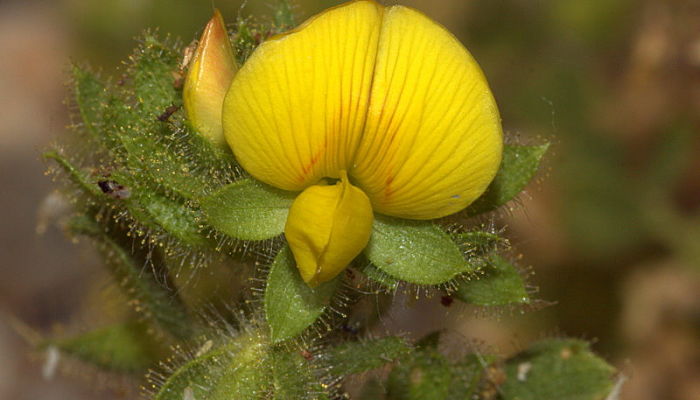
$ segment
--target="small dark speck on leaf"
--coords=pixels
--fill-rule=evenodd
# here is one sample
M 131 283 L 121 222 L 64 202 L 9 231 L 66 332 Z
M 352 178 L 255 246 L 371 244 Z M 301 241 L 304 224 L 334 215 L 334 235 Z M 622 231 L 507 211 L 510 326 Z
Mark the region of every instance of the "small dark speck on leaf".
M 98 185 L 102 192 L 116 199 L 125 199 L 130 197 L 130 190 L 126 187 L 114 181 L 110 180 L 102 180 L 97 182 Z
M 164 112 L 157 117 L 158 121 L 165 122 L 177 111 L 179 110 L 180 106 L 174 105 L 170 105 L 172 106 L 167 107 Z

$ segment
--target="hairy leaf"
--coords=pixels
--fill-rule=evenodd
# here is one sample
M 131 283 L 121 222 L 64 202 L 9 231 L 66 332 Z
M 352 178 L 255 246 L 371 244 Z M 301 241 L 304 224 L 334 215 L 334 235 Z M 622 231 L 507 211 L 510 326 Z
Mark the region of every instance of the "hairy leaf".
M 314 288 L 309 287 L 302 279 L 299 272 L 295 266 L 294 258 L 289 247 L 285 246 L 278 254 L 273 262 L 268 276 L 264 302 L 267 321 L 270 328 L 272 342 L 280 342 L 298 335 L 315 322 L 328 306 L 342 279 L 342 275 L 331 281 L 322 284 Z
M 370 241 L 364 252 L 370 261 L 379 269 L 396 278 L 416 284 L 433 285 L 444 283 L 460 274 L 474 270 L 474 266 L 465 260 L 459 248 L 452 240 L 449 235 L 437 226 L 430 222 L 405 220 L 380 216 L 376 216 Z
M 150 251 L 146 245 L 140 245 L 130 238 L 123 229 L 113 224 L 107 227 L 97 224 L 93 216 L 74 217 L 69 224 L 69 229 L 75 234 L 81 234 L 95 238 L 104 257 L 106 263 L 116 282 L 120 283 L 128 296 L 134 299 L 136 308 L 141 311 L 145 317 L 155 322 L 165 331 L 180 339 L 188 338 L 191 334 L 192 324 L 185 306 L 180 299 L 173 285 L 169 280 L 167 270 L 157 250 Z
M 306 359 L 314 355 L 310 355 L 306 358 L 298 351 L 291 349 L 279 348 L 272 351 L 272 365 L 274 381 L 274 400 L 283 400 L 312 399 L 324 400 L 329 399 L 315 373 L 313 359 Z
M 258 398 L 269 390 L 270 383 L 269 378 L 270 368 L 268 354 L 264 345 L 259 342 L 256 336 L 242 336 L 234 339 L 227 343 L 198 356 L 182 365 L 170 376 L 160 388 L 153 400 L 207 399 L 211 400 L 248 399 Z
M 392 400 L 445 400 L 448 396 L 452 379 L 452 371 L 447 359 L 434 349 L 425 349 L 413 353 L 400 361 L 390 373 L 387 384 L 388 388 L 388 398 Z
M 62 339 L 48 341 L 45 346 L 55 345 L 59 350 L 67 355 L 106 370 L 122 373 L 143 373 L 153 366 L 167 354 L 167 347 L 148 333 L 148 327 L 142 323 L 134 321 L 102 328 L 76 336 Z
M 378 368 L 411 352 L 411 347 L 403 339 L 396 337 L 387 337 L 385 338 L 354 342 L 346 342 L 338 345 L 328 350 L 328 357 L 327 361 L 329 365 L 331 373 L 338 376 L 360 373 Z
M 528 146 L 506 145 L 504 149 L 501 166 L 496 176 L 483 195 L 480 197 L 466 209 L 467 215 L 475 215 L 494 210 L 514 198 L 521 192 L 534 176 L 540 164 L 542 158 L 550 144 L 542 144 L 544 145 Z
M 92 197 L 94 199 L 100 199 L 103 194 L 98 185 L 89 178 L 88 174 L 83 171 L 72 163 L 67 158 L 55 151 L 48 151 L 42 155 L 47 159 L 54 160 L 63 171 L 67 174 L 70 181 L 74 184 L 81 190 Z
M 105 107 L 109 103 L 111 95 L 106 84 L 99 79 L 99 77 L 88 69 L 77 65 L 73 65 L 72 72 L 74 97 L 84 126 L 93 139 L 98 143 L 103 144 L 107 149 L 112 148 L 117 144 L 115 136 L 109 134 L 110 130 L 104 129 L 107 122 L 104 117 Z
M 588 343 L 580 340 L 562 339 L 553 339 L 536 343 L 524 352 L 507 361 L 506 368 L 507 379 L 500 389 L 503 400 L 598 400 L 606 398 L 612 389 L 614 384 L 613 377 L 615 370 L 603 360 L 591 352 Z
M 295 195 L 294 193 L 279 190 L 250 179 L 245 179 L 225 186 L 202 200 L 201 205 L 209 224 L 216 229 L 234 238 L 244 240 L 260 240 L 269 239 L 279 235 L 284 232 L 287 215 Z
M 457 290 L 454 294 L 455 297 L 467 303 L 484 306 L 501 306 L 513 304 L 528 304 L 530 301 L 530 297 L 526 289 L 526 283 L 516 267 L 504 258 L 498 255 L 492 255 L 489 259 L 487 265 L 483 270 L 484 275 L 470 280 L 461 282 L 458 286 Z

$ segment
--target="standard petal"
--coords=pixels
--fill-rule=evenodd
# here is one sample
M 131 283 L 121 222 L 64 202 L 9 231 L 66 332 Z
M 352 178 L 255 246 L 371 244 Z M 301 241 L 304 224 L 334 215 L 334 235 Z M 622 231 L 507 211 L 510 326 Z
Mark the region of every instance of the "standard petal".
M 215 10 L 214 14 L 204 30 L 188 72 L 183 90 L 184 107 L 190 122 L 195 130 L 216 144 L 225 145 L 225 140 L 222 125 L 222 108 L 225 95 L 237 69 L 233 51 L 223 19 L 219 11 Z
M 361 190 L 349 183 L 346 174 L 342 171 L 343 178 L 335 185 L 314 185 L 304 190 L 295 200 L 290 210 L 285 229 L 285 236 L 289 244 L 302 277 L 311 286 L 334 279 L 366 246 L 370 237 L 373 219 L 372 207 L 368 198 Z
M 282 189 L 301 190 L 325 177 L 339 178 L 339 171 L 349 168 L 361 134 L 367 112 L 372 73 L 374 66 L 383 7 L 372 1 L 355 1 L 331 9 L 311 19 L 295 30 L 264 43 L 251 56 L 233 80 L 225 100 L 223 121 L 226 138 L 241 165 L 257 179 Z
M 366 126 L 351 175 L 372 201 L 375 211 L 394 216 L 413 219 L 430 219 L 445 216 L 465 208 L 484 191 L 497 172 L 502 153 L 502 129 L 497 108 L 482 71 L 467 50 L 445 29 L 417 11 L 401 6 L 394 6 L 385 10 Z

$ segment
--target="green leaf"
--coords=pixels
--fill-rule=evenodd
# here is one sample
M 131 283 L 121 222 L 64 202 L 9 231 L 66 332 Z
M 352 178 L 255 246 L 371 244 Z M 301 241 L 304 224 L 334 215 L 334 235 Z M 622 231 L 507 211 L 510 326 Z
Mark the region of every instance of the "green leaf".
M 61 155 L 56 151 L 48 151 L 42 155 L 48 159 L 54 160 L 57 164 L 68 176 L 71 181 L 80 189 L 87 194 L 92 195 L 92 199 L 100 199 L 103 194 L 96 183 L 92 182 L 86 173 L 73 164 L 65 157 Z
M 146 187 L 130 186 L 134 191 L 132 196 L 125 202 L 129 210 L 138 221 L 146 226 L 151 225 L 156 228 L 161 228 L 166 232 L 186 244 L 196 247 L 204 247 L 211 244 L 210 240 L 201 232 L 200 225 L 198 221 L 199 214 L 185 205 L 180 201 L 170 198 L 160 193 L 151 191 Z
M 455 240 L 462 251 L 467 257 L 477 257 L 487 255 L 496 250 L 499 246 L 508 244 L 507 240 L 493 233 L 481 231 L 470 231 L 472 232 L 461 233 L 455 236 Z
M 46 158 L 54 160 L 76 186 L 91 196 L 92 200 L 99 203 L 109 203 L 110 208 L 122 206 L 128 210 L 132 217 L 145 227 L 158 231 L 163 230 L 187 244 L 199 247 L 211 244 L 209 240 L 200 232 L 197 213 L 183 204 L 136 182 L 132 176 L 119 172 L 114 172 L 109 179 L 103 178 L 94 179 L 74 165 L 64 157 L 53 150 L 44 154 Z M 115 184 L 124 186 L 123 191 L 129 194 L 118 199 L 102 191 L 98 185 L 99 180 L 109 181 Z
M 528 146 L 506 145 L 504 148 L 501 166 L 496 176 L 487 189 L 485 193 L 466 209 L 466 213 L 471 216 L 494 210 L 504 204 L 516 197 L 526 186 L 534 176 L 540 164 L 542 158 L 550 144 L 542 144 L 544 145 Z
M 389 399 L 394 400 L 446 400 L 449 393 L 452 376 L 451 367 L 445 357 L 433 349 L 426 349 L 412 353 L 409 357 L 401 360 L 390 373 L 387 384 L 388 388 Z
M 391 292 L 392 292 L 398 289 L 400 282 L 399 280 L 391 276 L 379 269 L 371 263 L 367 262 L 361 269 L 362 273 L 370 280 L 379 284 L 384 288 L 382 289 Z
M 72 67 L 73 86 L 74 96 L 83 123 L 87 131 L 98 143 L 102 143 L 108 148 L 113 147 L 116 142 L 114 136 L 108 135 L 104 127 L 105 122 L 104 115 L 104 110 L 105 106 L 109 101 L 110 95 L 105 84 L 99 79 L 97 75 L 85 68 L 75 65 Z
M 178 70 L 178 64 L 180 60 L 180 55 L 174 48 L 167 43 L 168 39 L 162 40 L 153 32 L 146 32 L 140 40 L 141 44 L 132 57 L 128 72 L 131 77 L 135 96 L 140 107 L 152 117 L 151 119 L 156 120 L 158 115 L 167 107 L 174 104 L 181 104 L 182 100 L 179 92 L 175 87 L 173 73 Z
M 495 359 L 495 357 L 485 356 L 477 354 L 470 354 L 461 360 L 451 365 L 452 375 L 452 381 L 450 385 L 447 400 L 459 400 L 476 398 L 486 369 Z
M 155 339 L 148 331 L 148 327 L 140 322 L 129 322 L 99 329 L 73 337 L 48 341 L 45 346 L 53 345 L 65 354 L 97 367 L 115 372 L 135 374 L 143 373 L 150 368 L 156 366 L 157 362 L 166 356 L 168 349 L 162 342 Z
M 251 179 L 245 179 L 223 187 L 201 201 L 201 207 L 210 225 L 216 229 L 234 238 L 244 240 L 261 240 L 273 238 L 283 233 L 289 209 L 296 194 L 276 189 Z
M 100 226 L 92 216 L 80 216 L 72 219 L 69 223 L 69 228 L 71 232 L 92 237 L 96 239 L 100 249 L 104 256 L 105 262 L 115 281 L 122 285 L 126 295 L 134 299 L 136 308 L 141 311 L 145 317 L 152 320 L 165 331 L 180 339 L 188 338 L 192 331 L 193 326 L 186 309 L 172 283 L 168 281 L 168 272 L 158 250 L 150 250 L 147 245 L 139 244 L 127 235 L 127 231 L 113 224 L 107 227 Z
M 416 284 L 433 285 L 444 283 L 460 274 L 474 270 L 474 266 L 467 262 L 459 248 L 452 240 L 450 236 L 437 226 L 430 222 L 406 220 L 381 216 L 375 216 L 372 235 L 369 243 L 364 252 L 370 261 L 379 269 L 396 278 Z
M 273 400 L 323 399 L 328 399 L 328 398 L 321 385 L 319 380 L 315 375 L 313 360 L 308 360 L 301 355 L 300 351 L 287 348 L 280 348 L 272 350 L 272 364 L 274 387 L 274 395 Z
M 392 362 L 401 357 L 411 352 L 411 347 L 403 339 L 396 337 L 387 337 L 385 338 L 355 342 L 345 342 L 329 349 L 327 361 L 332 374 L 339 376 L 343 376 L 351 374 L 355 374 L 379 368 L 387 363 Z
M 236 338 L 227 343 L 198 356 L 182 365 L 171 375 L 167 379 L 153 400 L 178 400 L 187 399 L 187 392 L 195 399 L 222 400 L 259 398 L 265 393 L 269 391 L 270 382 L 269 377 L 270 372 L 269 357 L 266 349 L 255 335 Z
M 483 276 L 459 283 L 458 287 L 453 296 L 467 303 L 484 306 L 502 306 L 514 304 L 529 304 L 530 298 L 526 288 L 526 283 L 516 267 L 502 257 L 497 255 L 493 255 L 489 259 L 487 266 L 483 270 Z
M 130 60 L 127 71 L 128 79 L 124 85 L 111 89 L 115 94 L 106 108 L 105 119 L 111 122 L 108 134 L 116 136 L 125 154 L 123 160 L 138 182 L 153 183 L 154 190 L 165 189 L 187 199 L 199 198 L 221 183 L 232 172 L 224 158 L 232 161 L 232 155 L 227 157 L 203 144 L 195 132 L 186 128 L 180 107 L 182 103 L 181 93 L 174 86 L 173 72 L 177 71 L 180 54 L 167 40 L 162 40 L 152 33 L 146 32 L 142 38 L 140 46 Z M 213 159 L 222 159 L 211 165 L 206 165 Z
M 553 339 L 537 343 L 524 352 L 507 361 L 505 369 L 507 378 L 504 384 L 500 388 L 503 400 L 598 400 L 603 399 L 610 393 L 614 384 L 613 377 L 615 370 L 603 360 L 591 352 L 588 343 L 580 340 L 562 339 Z
M 342 279 L 342 274 L 333 280 L 322 284 L 315 288 L 309 287 L 302 279 L 295 265 L 294 259 L 289 247 L 285 246 L 278 254 L 272 264 L 267 280 L 264 301 L 266 318 L 270 329 L 272 342 L 280 342 L 298 335 L 315 322 L 328 306 Z

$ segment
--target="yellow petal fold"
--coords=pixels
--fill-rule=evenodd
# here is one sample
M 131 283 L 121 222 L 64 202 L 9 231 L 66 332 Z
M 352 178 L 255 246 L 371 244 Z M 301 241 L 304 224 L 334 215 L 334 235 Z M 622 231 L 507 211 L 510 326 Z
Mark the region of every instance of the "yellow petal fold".
M 285 229 L 285 235 L 294 256 L 298 268 L 304 281 L 312 287 L 332 279 L 340 273 L 362 251 L 369 241 L 373 219 L 372 207 L 368 198 L 361 190 L 350 184 L 344 171 L 341 171 L 341 179 L 336 185 L 313 185 L 304 190 L 295 200 L 290 210 Z
M 372 1 L 355 1 L 328 10 L 308 21 L 289 33 L 274 38 L 260 45 L 243 66 L 232 83 L 224 104 L 223 124 L 227 140 L 240 164 L 257 179 L 284 190 L 302 190 L 325 177 L 339 178 L 339 172 L 350 166 L 364 127 L 382 17 L 383 7 Z
M 482 71 L 467 50 L 444 28 L 417 11 L 401 6 L 386 8 L 382 25 L 366 127 L 350 174 L 371 199 L 376 212 L 411 219 L 431 219 L 448 215 L 463 209 L 481 195 L 495 175 L 500 164 L 502 148 L 502 130 L 498 110 Z
M 224 98 L 237 69 L 232 46 L 220 11 L 216 10 L 205 28 L 190 66 L 183 90 L 183 96 L 184 106 L 188 119 L 195 130 L 213 142 L 219 145 L 225 145 L 222 123 L 222 109 Z

